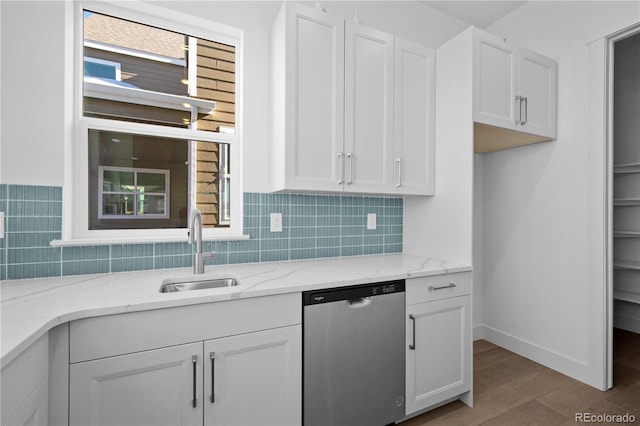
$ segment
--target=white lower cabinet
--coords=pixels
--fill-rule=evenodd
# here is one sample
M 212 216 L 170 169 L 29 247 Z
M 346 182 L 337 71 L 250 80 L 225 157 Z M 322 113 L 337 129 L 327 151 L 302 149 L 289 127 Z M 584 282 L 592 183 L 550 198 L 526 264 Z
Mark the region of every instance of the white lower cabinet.
M 203 425 L 224 425 L 288 425 L 299 424 L 301 420 L 301 326 L 297 325 L 200 342 L 77 363 L 70 366 L 70 425 Z
M 300 425 L 302 418 L 302 341 L 300 293 L 287 294 L 235 300 L 88 318 L 72 322 L 69 327 L 69 424 L 78 426 L 119 425 Z
M 70 366 L 70 425 L 202 425 L 202 342 L 82 362 Z M 197 397 L 197 407 L 191 402 Z
M 406 359 L 406 412 L 408 416 L 435 406 L 471 391 L 472 379 L 471 295 L 456 295 L 464 291 L 470 283 L 470 278 L 461 273 L 437 278 L 430 278 L 415 284 L 416 290 L 424 293 L 426 299 L 432 293 L 434 300 L 408 305 L 406 309 L 406 340 L 407 344 Z M 407 304 L 414 300 L 411 281 L 407 280 Z M 443 299 L 436 296 L 438 291 L 444 292 Z M 471 403 L 471 398 L 467 397 L 464 402 Z M 459 278 L 464 283 L 455 284 Z M 443 282 L 431 282 L 435 279 Z
M 9 426 L 27 426 L 48 425 L 48 381 L 46 377 L 25 401 L 4 425 Z
M 36 341 L 1 370 L 0 377 L 0 416 L 2 426 L 48 425 L 48 348 L 49 342 L 47 333 Z
M 205 396 L 204 425 L 293 425 L 301 423 L 301 350 L 301 325 L 212 340 L 204 343 L 205 357 Z

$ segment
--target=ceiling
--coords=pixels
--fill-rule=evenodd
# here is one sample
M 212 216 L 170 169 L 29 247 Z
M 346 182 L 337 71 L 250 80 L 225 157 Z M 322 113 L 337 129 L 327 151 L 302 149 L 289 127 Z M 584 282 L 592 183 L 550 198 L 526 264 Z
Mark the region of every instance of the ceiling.
M 488 1 L 481 0 L 471 1 L 459 0 L 437 1 L 426 0 L 420 2 L 424 4 L 456 18 L 480 28 L 485 28 L 496 21 L 523 5 L 527 1 L 504 1 L 500 0 Z

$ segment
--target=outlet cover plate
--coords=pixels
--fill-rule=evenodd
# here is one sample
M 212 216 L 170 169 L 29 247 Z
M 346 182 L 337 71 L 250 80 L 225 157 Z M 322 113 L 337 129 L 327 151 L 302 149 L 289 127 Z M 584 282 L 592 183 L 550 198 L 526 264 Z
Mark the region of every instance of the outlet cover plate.
M 370 230 L 375 230 L 377 226 L 377 221 L 376 214 L 374 213 L 370 213 L 368 214 L 367 215 L 367 229 Z
M 282 232 L 282 213 L 271 213 L 270 216 L 270 231 L 273 232 Z

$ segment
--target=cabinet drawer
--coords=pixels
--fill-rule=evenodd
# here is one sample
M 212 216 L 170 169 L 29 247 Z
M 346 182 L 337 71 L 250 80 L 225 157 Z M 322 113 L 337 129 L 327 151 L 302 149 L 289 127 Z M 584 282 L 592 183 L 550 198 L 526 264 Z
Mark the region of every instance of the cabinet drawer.
M 84 319 L 70 323 L 70 362 L 73 363 L 129 353 L 211 339 L 301 323 L 300 292 L 280 295 L 250 298 L 113 315 Z
M 415 278 L 406 279 L 406 304 L 409 305 L 464 295 L 471 294 L 471 272 L 463 272 L 461 273 L 455 273 Z

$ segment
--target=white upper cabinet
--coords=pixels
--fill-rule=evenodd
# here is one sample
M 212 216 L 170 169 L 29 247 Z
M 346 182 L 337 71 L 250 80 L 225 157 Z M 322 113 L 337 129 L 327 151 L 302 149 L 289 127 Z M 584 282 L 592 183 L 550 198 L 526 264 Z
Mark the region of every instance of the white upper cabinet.
M 474 28 L 474 121 L 481 126 L 476 125 L 476 152 L 487 152 L 532 143 L 556 139 L 557 81 L 557 62 L 522 47 L 509 45 L 504 39 Z M 514 131 L 514 133 L 499 132 L 496 128 Z
M 296 4 L 285 2 L 277 19 L 272 32 L 273 98 L 273 148 L 272 177 L 275 190 L 307 190 L 314 191 L 341 190 L 343 164 L 340 155 L 343 151 L 344 87 L 344 20 L 325 13 L 320 10 Z
M 557 78 L 557 62 L 524 48 L 518 48 L 519 93 L 521 97 L 520 124 L 522 131 L 533 134 L 545 136 L 551 139 L 556 138 Z
M 434 62 L 433 50 L 396 40 L 395 36 L 358 23 L 335 17 L 317 8 L 285 2 L 272 30 L 273 96 L 273 133 L 272 186 L 275 191 L 303 191 L 433 195 L 433 184 Z
M 358 192 L 388 192 L 392 191 L 393 149 L 393 94 L 394 36 L 354 22 L 346 22 L 345 46 L 345 140 L 344 149 L 346 190 Z
M 396 37 L 395 42 L 394 124 L 394 187 L 397 193 L 416 195 L 434 195 L 435 185 L 435 51 L 430 48 Z
M 475 89 L 474 104 L 474 121 L 490 125 L 512 129 L 515 129 L 517 105 L 516 98 L 517 94 L 516 79 L 517 75 L 516 70 L 517 63 L 514 48 L 506 44 L 503 39 L 487 33 L 477 31 L 474 43 L 474 85 Z

